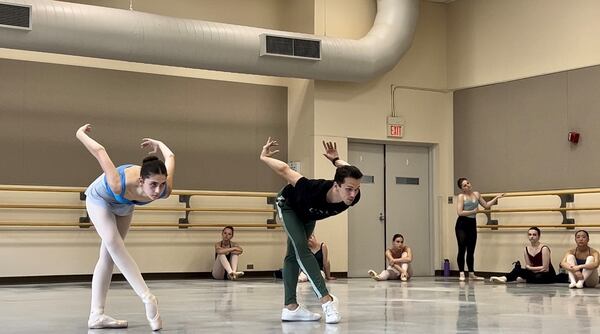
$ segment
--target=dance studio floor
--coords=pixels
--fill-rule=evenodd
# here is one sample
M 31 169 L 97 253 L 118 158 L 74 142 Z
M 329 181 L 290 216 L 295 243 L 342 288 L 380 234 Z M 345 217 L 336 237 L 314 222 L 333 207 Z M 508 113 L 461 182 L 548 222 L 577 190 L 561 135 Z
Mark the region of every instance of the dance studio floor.
M 600 289 L 569 290 L 565 284 L 547 286 L 519 284 L 504 286 L 481 282 L 459 283 L 456 279 L 430 278 L 417 278 L 408 283 L 394 282 L 376 282 L 369 279 L 341 279 L 329 284 L 331 291 L 339 297 L 342 322 L 336 325 L 326 325 L 322 322 L 304 323 L 283 323 L 279 320 L 283 289 L 281 280 L 265 279 L 246 279 L 235 282 L 204 280 L 183 280 L 149 281 L 150 287 L 159 300 L 160 311 L 164 321 L 162 333 L 435 333 L 591 333 L 600 327 Z M 106 313 L 129 321 L 129 328 L 116 330 L 87 330 L 86 323 L 89 310 L 90 284 L 9 285 L 0 287 L 0 333 L 151 333 L 145 320 L 143 305 L 125 282 L 117 282 L 112 284 Z M 308 285 L 300 284 L 299 297 L 313 311 L 321 310 Z

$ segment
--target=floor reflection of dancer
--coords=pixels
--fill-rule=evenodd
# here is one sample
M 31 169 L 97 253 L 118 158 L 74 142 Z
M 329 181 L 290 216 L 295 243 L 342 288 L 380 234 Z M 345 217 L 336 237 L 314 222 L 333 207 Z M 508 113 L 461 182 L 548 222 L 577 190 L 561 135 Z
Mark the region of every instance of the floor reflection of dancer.
M 167 198 L 172 190 L 175 165 L 174 155 L 165 144 L 157 140 L 146 138 L 142 139 L 142 148 L 151 148 L 153 154 L 159 150 L 165 159 L 165 163 L 153 155 L 144 159 L 142 166 L 132 165 L 115 166 L 103 146 L 88 136 L 92 126 L 87 124 L 77 129 L 76 136 L 97 160 L 104 173 L 95 180 L 86 190 L 86 209 L 95 228 L 102 240 L 99 258 L 95 268 L 92 280 L 92 290 L 91 311 L 88 323 L 88 328 L 118 328 L 127 327 L 127 321 L 114 319 L 104 314 L 106 298 L 115 264 L 145 305 L 146 316 L 153 331 L 162 329 L 162 322 L 158 310 L 156 297 L 151 293 L 143 278 L 137 265 L 125 247 L 124 239 L 129 229 L 135 205 L 143 205 L 160 198 Z
M 459 308 L 456 323 L 456 333 L 478 333 L 478 314 L 477 303 L 475 293 L 475 287 L 471 286 L 470 283 L 460 282 L 460 286 L 458 298 L 459 304 Z
M 335 143 L 323 143 L 325 150 L 324 156 L 330 160 L 336 168 L 334 180 L 324 180 L 308 179 L 292 169 L 284 162 L 271 157 L 279 150 L 272 150 L 279 144 L 269 137 L 261 152 L 260 159 L 269 167 L 289 183 L 279 194 L 277 200 L 278 213 L 288 236 L 286 256 L 284 262 L 283 272 L 285 295 L 285 306 L 282 311 L 282 321 L 316 321 L 321 318 L 320 314 L 311 312 L 298 305 L 296 298 L 296 290 L 300 268 L 306 273 L 314 292 L 321 301 L 326 323 L 338 323 L 341 318 L 338 311 L 338 299 L 332 295 L 328 291 L 316 260 L 308 245 L 308 237 L 313 233 L 316 221 L 339 214 L 358 202 L 360 195 L 359 191 L 362 174 L 359 169 L 340 159 L 337 150 Z

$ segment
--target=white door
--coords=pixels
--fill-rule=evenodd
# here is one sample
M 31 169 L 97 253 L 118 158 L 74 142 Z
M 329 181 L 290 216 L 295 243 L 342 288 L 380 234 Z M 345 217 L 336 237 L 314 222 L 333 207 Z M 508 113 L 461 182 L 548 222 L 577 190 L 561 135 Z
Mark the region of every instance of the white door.
M 367 270 L 372 269 L 380 271 L 385 264 L 383 255 L 385 250 L 384 211 L 384 146 L 375 144 L 349 143 L 349 163 L 359 168 L 364 175 L 361 184 L 361 198 L 358 204 L 349 209 L 348 246 L 348 277 L 368 277 Z

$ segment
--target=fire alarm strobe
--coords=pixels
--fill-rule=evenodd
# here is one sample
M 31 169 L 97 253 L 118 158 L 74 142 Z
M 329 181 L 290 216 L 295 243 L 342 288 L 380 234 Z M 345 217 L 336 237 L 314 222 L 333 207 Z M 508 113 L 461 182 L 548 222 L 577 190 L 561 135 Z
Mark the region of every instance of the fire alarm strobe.
M 580 137 L 580 133 L 573 131 L 572 131 L 568 133 L 568 141 L 572 143 L 577 144 L 579 141 Z

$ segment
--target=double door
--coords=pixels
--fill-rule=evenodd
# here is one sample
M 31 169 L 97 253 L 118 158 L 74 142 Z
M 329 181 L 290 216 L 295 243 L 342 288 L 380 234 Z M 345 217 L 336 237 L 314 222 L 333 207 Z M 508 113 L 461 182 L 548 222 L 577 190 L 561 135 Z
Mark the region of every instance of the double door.
M 357 205 L 349 210 L 348 251 L 348 277 L 366 277 L 369 269 L 381 271 L 386 264 L 384 255 L 385 249 L 390 247 L 393 234 L 400 233 L 405 237 L 405 244 L 411 247 L 413 254 L 413 271 L 415 276 L 432 276 L 434 272 L 432 257 L 433 253 L 431 229 L 430 151 L 428 147 L 416 146 L 350 143 L 349 148 L 349 163 L 360 168 L 364 175 L 361 185 L 361 200 Z

